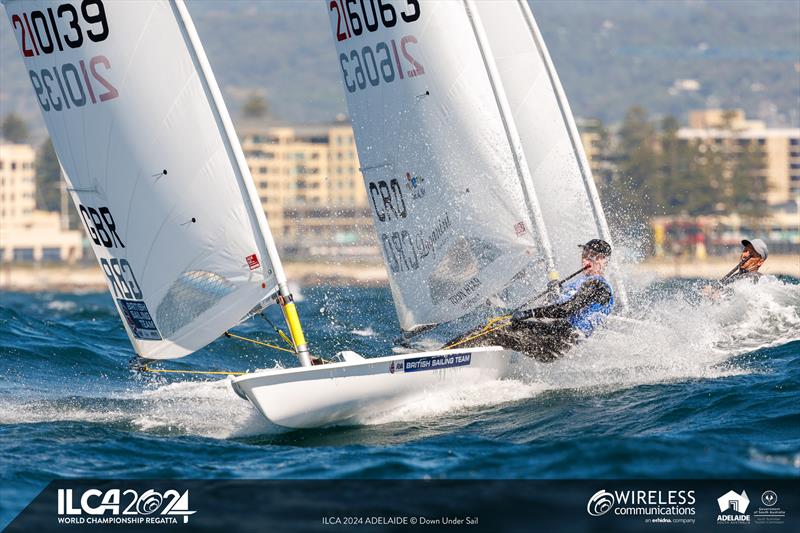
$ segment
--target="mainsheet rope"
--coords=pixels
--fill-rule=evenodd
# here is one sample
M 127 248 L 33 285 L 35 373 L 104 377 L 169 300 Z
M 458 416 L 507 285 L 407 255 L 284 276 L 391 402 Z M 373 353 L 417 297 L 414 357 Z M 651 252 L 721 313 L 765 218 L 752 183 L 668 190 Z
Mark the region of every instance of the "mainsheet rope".
M 149 365 L 144 365 L 140 370 L 144 372 L 155 373 L 179 373 L 188 374 L 211 375 L 233 375 L 235 376 L 248 374 L 245 372 L 221 371 L 178 370 L 176 369 L 160 369 L 150 368 Z M 279 346 L 254 339 L 240 336 L 226 331 L 223 336 L 252 343 L 261 346 L 272 348 L 281 351 L 296 354 L 295 351 Z

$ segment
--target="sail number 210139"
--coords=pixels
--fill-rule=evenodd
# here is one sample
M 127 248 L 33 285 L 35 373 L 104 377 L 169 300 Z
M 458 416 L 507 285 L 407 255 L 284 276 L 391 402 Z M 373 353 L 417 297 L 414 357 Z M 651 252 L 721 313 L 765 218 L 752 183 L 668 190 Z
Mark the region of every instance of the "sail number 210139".
M 83 0 L 79 6 L 68 3 L 57 4 L 40 10 L 23 11 L 10 14 L 12 25 L 17 34 L 21 53 L 26 58 L 36 58 L 80 48 L 91 43 L 101 43 L 109 37 L 110 31 L 105 6 L 102 0 Z M 75 63 L 49 64 L 43 68 L 29 70 L 29 75 L 39 103 L 44 112 L 58 111 L 100 103 L 119 97 L 119 92 L 107 77 L 112 65 L 105 55 L 97 55 L 87 59 L 80 59 Z

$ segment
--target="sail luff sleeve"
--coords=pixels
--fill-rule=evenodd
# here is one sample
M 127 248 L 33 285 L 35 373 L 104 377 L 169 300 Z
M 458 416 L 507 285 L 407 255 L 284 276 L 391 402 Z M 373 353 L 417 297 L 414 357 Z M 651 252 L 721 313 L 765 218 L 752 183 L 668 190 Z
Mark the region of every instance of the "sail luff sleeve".
M 474 0 L 463 0 L 465 10 L 469 19 L 487 74 L 503 125 L 509 147 L 514 159 L 516 170 L 529 212 L 531 220 L 536 230 L 538 238 L 546 257 L 547 263 L 548 277 L 552 282 L 558 279 L 559 275 L 556 269 L 552 248 L 537 196 L 535 191 L 532 187 L 532 180 L 515 122 L 503 87 L 502 80 L 498 73 L 493 57 L 491 48 L 486 37 L 479 13 L 475 7 Z
M 209 93 L 216 113 L 226 137 L 227 145 L 235 160 L 242 186 L 244 186 L 246 202 L 253 218 L 257 221 L 265 252 L 271 262 L 278 285 L 285 284 L 287 280 L 277 248 L 264 211 L 261 205 L 249 167 L 246 161 L 234 127 L 215 77 L 195 27 L 186 7 L 184 0 L 170 0 L 177 10 L 178 18 L 188 38 L 194 56 L 199 65 L 205 87 Z
M 523 0 L 517 0 L 519 6 L 547 72 L 548 78 L 555 94 L 561 114 L 567 128 L 570 140 L 580 168 L 582 180 L 585 187 L 599 236 L 608 242 L 613 246 L 613 241 L 607 221 L 587 157 L 565 92 L 558 76 L 546 45 L 527 1 Z M 620 302 L 624 307 L 628 307 L 628 299 L 624 284 L 615 268 L 612 272 L 612 276 Z

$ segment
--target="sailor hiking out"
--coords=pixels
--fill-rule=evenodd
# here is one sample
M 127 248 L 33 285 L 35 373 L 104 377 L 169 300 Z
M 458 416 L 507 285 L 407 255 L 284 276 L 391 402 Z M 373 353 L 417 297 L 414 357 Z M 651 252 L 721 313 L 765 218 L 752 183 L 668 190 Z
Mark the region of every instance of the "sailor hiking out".
M 741 240 L 743 248 L 741 254 L 739 264 L 733 270 L 720 280 L 720 284 L 727 285 L 742 279 L 748 279 L 756 283 L 762 276 L 759 270 L 766 260 L 768 256 L 768 249 L 766 243 L 760 239 L 753 239 L 751 240 Z
M 474 346 L 499 345 L 525 354 L 543 362 L 549 362 L 554 360 L 581 338 L 586 338 L 602 325 L 614 307 L 614 291 L 604 274 L 612 249 L 607 242 L 599 239 L 593 239 L 579 246 L 582 250 L 582 269 L 579 276 L 559 286 L 561 291 L 549 305 L 514 312 L 509 326 L 488 333 L 458 346 Z

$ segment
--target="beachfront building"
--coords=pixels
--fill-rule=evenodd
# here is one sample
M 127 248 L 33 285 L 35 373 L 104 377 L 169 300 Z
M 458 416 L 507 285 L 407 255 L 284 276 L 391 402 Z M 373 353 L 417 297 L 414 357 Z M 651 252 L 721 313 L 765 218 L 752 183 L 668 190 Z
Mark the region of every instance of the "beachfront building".
M 17 262 L 22 263 L 67 261 L 73 262 L 83 258 L 83 232 L 65 229 L 61 215 L 57 212 L 36 210 L 35 151 L 31 145 L 0 143 L 0 262 Z
M 616 169 L 612 159 L 609 155 L 610 132 L 604 128 L 603 124 L 598 119 L 586 119 L 578 118 L 576 121 L 582 146 L 588 163 L 595 182 L 599 184 L 610 181 Z
M 761 154 L 759 168 L 754 169 L 753 179 L 762 181 L 764 186 L 755 189 L 763 191 L 767 205 L 779 206 L 795 200 L 800 196 L 800 128 L 769 128 L 761 121 L 747 120 L 743 110 L 707 109 L 689 112 L 689 127 L 678 130 L 678 137 L 689 142 L 696 142 L 707 149 L 724 149 L 733 154 L 755 149 Z
M 374 243 L 371 214 L 358 159 L 351 125 L 344 120 L 330 124 L 312 126 L 244 128 L 241 137 L 243 150 L 271 229 L 279 244 L 287 254 L 295 256 L 335 255 L 365 257 L 377 257 L 378 251 Z

